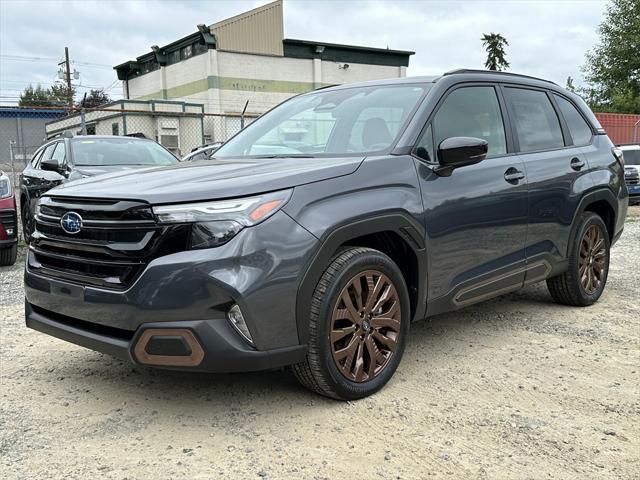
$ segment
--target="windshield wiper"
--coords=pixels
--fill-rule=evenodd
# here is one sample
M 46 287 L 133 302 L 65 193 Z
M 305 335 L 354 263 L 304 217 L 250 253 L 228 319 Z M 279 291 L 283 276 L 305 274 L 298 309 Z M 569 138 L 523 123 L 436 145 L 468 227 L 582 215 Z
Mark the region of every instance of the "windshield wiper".
M 272 158 L 315 158 L 314 155 L 304 154 L 269 154 L 265 155 L 251 156 L 249 158 L 265 159 Z

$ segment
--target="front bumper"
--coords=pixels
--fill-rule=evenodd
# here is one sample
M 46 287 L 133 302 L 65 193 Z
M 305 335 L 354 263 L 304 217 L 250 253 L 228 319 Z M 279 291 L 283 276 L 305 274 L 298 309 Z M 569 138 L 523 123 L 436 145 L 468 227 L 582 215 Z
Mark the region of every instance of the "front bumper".
M 121 291 L 76 284 L 36 273 L 28 267 L 32 257 L 28 255 L 25 272 L 26 318 L 27 326 L 62 339 L 139 364 L 133 352 L 138 339 L 147 329 L 187 329 L 193 332 L 205 352 L 203 362 L 189 370 L 223 372 L 261 370 L 298 362 L 304 358 L 306 346 L 299 345 L 295 313 L 299 275 L 317 243 L 317 239 L 281 211 L 262 224 L 242 231 L 227 244 L 216 248 L 181 252 L 154 259 L 130 288 Z M 234 303 L 240 305 L 256 348 L 244 341 L 228 322 L 225 314 Z
M 633 197 L 634 201 L 639 197 L 640 197 L 640 184 L 635 185 L 631 185 L 627 184 L 627 189 L 629 194 L 629 198 L 632 199 Z
M 189 329 L 203 346 L 204 354 L 203 361 L 194 367 L 164 366 L 171 369 L 209 372 L 236 372 L 266 370 L 300 362 L 305 358 L 306 346 L 300 345 L 264 351 L 253 349 L 240 338 L 226 321 L 191 321 L 146 323 L 129 337 L 121 331 L 94 328 L 87 322 L 82 322 L 45 311 L 26 302 L 26 326 L 63 340 L 136 364 L 142 364 L 134 353 L 136 344 L 146 330 L 155 329 L 167 330 L 172 329 Z

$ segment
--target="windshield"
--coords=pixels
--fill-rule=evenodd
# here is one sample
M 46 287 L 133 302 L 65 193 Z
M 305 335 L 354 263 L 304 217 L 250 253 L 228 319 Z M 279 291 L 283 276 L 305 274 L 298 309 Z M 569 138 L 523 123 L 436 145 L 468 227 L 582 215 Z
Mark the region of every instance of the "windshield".
M 177 163 L 177 159 L 165 149 L 153 141 L 130 138 L 84 138 L 72 140 L 73 158 L 75 166 L 105 166 L 128 165 L 145 165 L 154 166 L 169 165 Z
M 259 118 L 216 151 L 215 158 L 234 157 L 323 156 L 358 155 L 384 151 L 390 147 L 399 135 L 402 127 L 429 87 L 425 85 L 385 85 L 381 86 L 359 87 L 315 92 L 295 97 Z
M 640 165 L 640 149 L 636 150 L 623 150 L 623 156 L 625 165 Z

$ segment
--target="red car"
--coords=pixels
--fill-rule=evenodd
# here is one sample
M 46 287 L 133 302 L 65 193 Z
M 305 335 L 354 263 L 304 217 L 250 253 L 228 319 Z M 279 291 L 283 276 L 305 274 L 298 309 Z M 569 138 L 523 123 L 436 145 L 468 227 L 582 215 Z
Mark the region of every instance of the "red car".
M 17 245 L 18 235 L 17 226 L 16 201 L 13 187 L 10 179 L 4 172 L 0 171 L 0 266 L 6 266 L 15 264 L 17 256 Z

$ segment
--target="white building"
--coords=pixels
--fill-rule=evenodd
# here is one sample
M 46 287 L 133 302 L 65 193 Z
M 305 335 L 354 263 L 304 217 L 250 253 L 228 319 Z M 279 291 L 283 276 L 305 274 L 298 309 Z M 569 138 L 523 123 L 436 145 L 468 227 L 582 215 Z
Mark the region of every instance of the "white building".
M 284 38 L 282 0 L 276 1 L 209 26 L 199 25 L 197 32 L 163 47 L 153 46 L 151 52 L 114 67 L 123 83 L 125 99 L 144 100 L 156 99 L 184 101 L 203 104 L 206 113 L 225 114 L 239 114 L 245 109 L 248 114 L 260 114 L 291 96 L 325 86 L 360 81 L 405 76 L 410 57 L 414 52 L 354 46 Z M 205 121 L 205 137 L 216 138 L 214 123 Z

